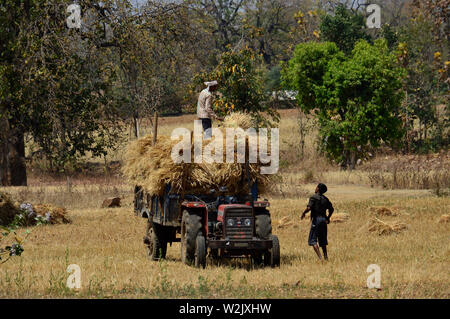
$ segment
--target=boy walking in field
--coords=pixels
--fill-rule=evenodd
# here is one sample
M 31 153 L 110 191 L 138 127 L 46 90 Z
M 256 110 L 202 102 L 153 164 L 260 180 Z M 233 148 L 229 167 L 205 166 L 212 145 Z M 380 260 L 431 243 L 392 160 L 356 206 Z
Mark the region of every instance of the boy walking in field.
M 327 236 L 327 225 L 330 221 L 330 218 L 334 211 L 332 204 L 326 196 L 322 195 L 328 190 L 325 184 L 319 183 L 315 190 L 315 193 L 309 200 L 307 207 L 301 216 L 303 220 L 307 212 L 311 212 L 311 227 L 308 240 L 308 244 L 313 247 L 319 259 L 322 259 L 319 247 L 322 248 L 324 259 L 328 261 L 327 250 L 326 246 L 328 245 Z M 328 217 L 326 212 L 328 209 Z

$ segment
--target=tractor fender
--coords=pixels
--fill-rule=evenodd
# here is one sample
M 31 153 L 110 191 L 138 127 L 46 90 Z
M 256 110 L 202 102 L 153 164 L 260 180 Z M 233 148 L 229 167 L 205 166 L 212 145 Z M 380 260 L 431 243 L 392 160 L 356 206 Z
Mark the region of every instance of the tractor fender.
M 196 213 L 201 215 L 202 217 L 202 231 L 204 234 L 206 238 L 208 234 L 208 210 L 205 204 L 201 202 L 193 202 L 183 201 L 181 204 L 181 211 L 186 210 L 190 212 L 196 212 Z

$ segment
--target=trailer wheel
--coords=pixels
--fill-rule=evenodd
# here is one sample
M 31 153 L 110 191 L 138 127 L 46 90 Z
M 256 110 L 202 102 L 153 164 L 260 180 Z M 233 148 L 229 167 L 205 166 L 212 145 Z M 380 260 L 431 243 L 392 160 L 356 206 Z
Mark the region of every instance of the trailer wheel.
M 162 231 L 156 224 L 152 224 L 148 231 L 148 243 L 147 245 L 148 255 L 152 260 L 156 261 L 162 258 L 163 260 L 166 256 L 167 248 L 167 241 L 163 240 Z
M 205 237 L 203 236 L 199 236 L 196 238 L 195 255 L 195 267 L 200 268 L 200 267 L 205 268 L 206 266 L 206 246 Z
M 189 264 L 193 262 L 195 257 L 196 239 L 200 232 L 202 226 L 201 221 L 201 216 L 195 214 L 191 214 L 185 209 L 182 216 L 181 231 L 181 258 L 183 263 Z
M 272 228 L 270 214 L 267 210 L 265 210 L 260 212 L 256 212 L 255 217 L 255 222 L 256 234 L 258 238 L 264 239 L 268 239 L 272 233 Z

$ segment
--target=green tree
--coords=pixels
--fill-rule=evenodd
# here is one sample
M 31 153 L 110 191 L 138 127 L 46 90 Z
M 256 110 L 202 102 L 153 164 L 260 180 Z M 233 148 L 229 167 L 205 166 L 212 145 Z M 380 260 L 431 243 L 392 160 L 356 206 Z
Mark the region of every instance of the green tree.
M 0 116 L 7 125 L 3 126 L 2 142 L 7 152 L 6 161 L 2 161 L 2 184 L 26 185 L 25 144 L 24 137 L 28 133 L 54 168 L 63 168 L 66 163 L 73 161 L 89 152 L 96 156 L 104 155 L 107 148 L 114 144 L 114 109 L 109 97 L 111 80 L 114 75 L 105 56 L 99 49 L 94 39 L 99 40 L 98 29 L 87 30 L 69 29 L 66 24 L 66 9 L 71 2 L 67 1 L 56 4 L 52 1 L 20 0 L 22 1 L 3 1 L 0 5 L 0 32 L 1 36 L 0 79 Z
M 202 23 L 203 27 L 207 26 L 207 32 L 214 35 L 215 48 L 223 52 L 229 47 L 227 46 L 234 44 L 242 35 L 240 28 L 242 16 L 241 13 L 243 7 L 248 0 L 194 0 L 187 3 L 192 2 L 192 9 L 198 12 L 203 16 Z
M 351 53 L 356 42 L 362 39 L 369 41 L 370 37 L 366 32 L 365 18 L 363 14 L 351 10 L 346 8 L 344 4 L 336 6 L 334 15 L 328 14 L 323 16 L 320 26 L 320 34 L 322 40 L 336 43 L 338 48 L 347 54 Z
M 438 7 L 445 5 L 441 2 L 434 5 L 429 1 L 414 4 L 414 17 L 398 31 L 399 41 L 397 52 L 400 63 L 407 73 L 407 77 L 404 80 L 404 90 L 406 94 L 406 98 L 403 104 L 404 124 L 406 131 L 405 151 L 417 151 L 421 152 L 436 151 L 448 144 L 448 137 L 449 123 L 448 118 L 438 107 L 448 105 L 449 66 L 448 57 L 448 42 L 445 35 L 440 30 L 447 28 L 448 24 L 442 15 L 442 11 L 445 7 Z M 443 109 L 448 114 L 448 108 Z M 437 28 L 439 22 L 443 23 Z
M 273 120 L 278 120 L 278 113 L 268 105 L 268 95 L 264 88 L 264 75 L 263 70 L 259 67 L 262 62 L 261 56 L 257 55 L 249 48 L 247 47 L 237 52 L 230 51 L 223 53 L 217 66 L 212 72 L 198 74 L 194 82 L 196 87 L 200 87 L 206 81 L 213 79 L 218 81 L 219 85 L 219 93 L 215 101 L 215 108 L 218 114 L 225 115 L 235 111 L 241 111 L 251 114 L 257 121 L 261 125 L 270 123 L 269 119 L 261 113 L 266 112 Z
M 178 100 L 173 98 L 175 89 L 166 83 L 175 83 L 174 75 L 184 69 L 179 67 L 185 59 L 182 52 L 187 41 L 178 41 L 181 37 L 188 38 L 183 28 L 177 28 L 177 23 L 184 24 L 186 16 L 181 5 L 158 2 L 150 2 L 138 13 L 129 1 L 79 1 L 82 11 L 82 29 L 69 29 L 66 23 L 68 6 L 72 1 L 7 0 L 0 2 L 0 89 L 0 144 L 2 152 L 0 158 L 0 184 L 26 185 L 25 136 L 30 136 L 35 154 L 43 154 L 54 170 L 62 171 L 67 163 L 75 163 L 88 153 L 94 156 L 103 156 L 118 142 L 121 128 L 120 116 L 131 117 L 143 109 L 152 109 L 169 104 L 177 104 Z
M 346 56 L 334 43 L 308 43 L 297 45 L 292 58 L 283 73 L 284 84 L 288 87 L 298 91 L 297 101 L 302 110 L 315 114 L 319 124 L 320 144 L 323 151 L 332 159 L 340 163 L 342 167 L 353 169 L 357 159 L 364 155 L 369 150 L 378 146 L 383 142 L 388 143 L 394 143 L 402 136 L 401 123 L 398 114 L 402 99 L 402 69 L 397 66 L 396 56 L 388 51 L 386 40 L 376 40 L 374 46 L 362 40 L 356 44 L 350 56 Z

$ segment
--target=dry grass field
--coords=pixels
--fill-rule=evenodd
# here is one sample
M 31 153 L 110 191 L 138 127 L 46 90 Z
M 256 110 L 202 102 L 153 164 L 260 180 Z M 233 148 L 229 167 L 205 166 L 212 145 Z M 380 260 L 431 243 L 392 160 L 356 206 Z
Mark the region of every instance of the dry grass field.
M 308 132 L 303 159 L 298 156 L 298 141 L 297 110 L 283 111 L 280 129 L 281 149 L 280 160 L 285 162 L 280 174 L 282 178 L 267 197 L 271 202 L 273 233 L 279 236 L 281 248 L 281 268 L 255 268 L 246 260 L 233 260 L 215 264 L 208 262 L 207 268 L 201 270 L 181 264 L 179 242 L 168 248 L 167 259 L 159 262 L 149 261 L 142 241 L 146 220 L 134 216 L 132 206 L 132 188 L 119 177 L 107 175 L 89 178 L 77 177 L 69 181 L 31 173 L 29 187 L 0 189 L 9 193 L 15 200 L 52 204 L 67 207 L 72 224 L 33 226 L 24 246 L 24 254 L 0 266 L 0 298 L 276 298 L 450 298 L 450 223 L 440 221 L 441 216 L 450 213 L 450 197 L 444 193 L 448 186 L 448 155 L 423 159 L 428 170 L 428 189 L 413 189 L 425 187 L 402 187 L 399 176 L 410 181 L 414 177 L 423 182 L 423 169 L 401 173 L 389 171 L 380 164 L 376 171 L 373 167 L 377 162 L 388 166 L 393 157 L 378 159 L 352 172 L 342 172 L 315 153 L 314 131 Z M 327 195 L 334 204 L 337 214 L 346 214 L 342 221 L 328 224 L 329 262 L 319 262 L 312 249 L 307 244 L 309 220 L 300 221 L 299 217 L 319 180 L 328 184 Z M 181 125 L 192 128 L 193 116 L 162 118 L 159 134 L 169 134 L 172 129 Z M 387 223 L 402 222 L 407 228 L 387 235 L 368 231 L 374 218 Z M 81 266 L 82 289 L 76 291 L 66 288 L 67 268 L 71 263 Z M 381 289 L 368 289 L 366 285 L 368 274 L 366 270 L 371 263 L 381 267 Z M 121 208 L 99 208 L 103 199 L 112 196 L 123 197 Z M 108 160 L 121 161 L 122 147 Z M 372 174 L 386 177 L 381 184 Z

